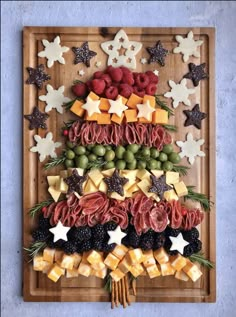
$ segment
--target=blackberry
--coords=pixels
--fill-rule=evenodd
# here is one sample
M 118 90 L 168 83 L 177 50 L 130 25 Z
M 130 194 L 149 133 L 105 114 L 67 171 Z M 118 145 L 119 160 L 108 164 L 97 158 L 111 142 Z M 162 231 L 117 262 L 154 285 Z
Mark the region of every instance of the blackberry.
M 54 244 L 53 240 L 47 240 L 47 247 L 52 248 L 52 249 L 57 248 L 55 246 L 55 242 Z
M 74 232 L 74 239 L 78 241 L 88 241 L 91 237 L 92 235 L 91 228 L 87 226 L 81 226 L 83 227 L 78 227 Z
M 82 243 L 77 243 L 76 246 L 76 252 L 78 253 L 82 253 L 83 252 L 82 249 Z
M 131 229 L 128 225 L 127 228 L 123 229 L 121 230 L 128 235 L 128 234 Z
M 168 238 L 170 237 L 166 237 L 166 240 L 164 246 L 165 250 L 171 255 L 176 255 L 179 253 L 177 252 L 179 251 L 175 250 L 170 251 L 170 249 L 172 245 L 172 243 L 170 239 Z
M 149 250 L 153 248 L 154 240 L 154 232 L 150 230 L 149 231 L 141 236 L 140 247 L 141 249 L 145 250 Z
M 131 247 L 136 248 L 139 246 L 140 240 L 140 236 L 135 232 L 137 231 L 133 230 L 128 234 L 128 238 L 129 246 L 133 246 Z
M 193 227 L 195 228 L 190 229 L 192 230 L 186 231 L 182 231 L 182 233 L 184 240 L 189 241 L 187 242 L 192 242 L 197 239 L 199 238 L 199 233 L 197 229 L 198 228 Z
M 154 237 L 153 249 L 155 250 L 160 248 L 164 246 L 166 239 L 166 238 L 164 233 L 156 233 Z
M 39 228 L 42 229 L 48 229 L 52 226 L 50 224 L 50 220 L 49 218 L 45 218 L 42 213 L 39 218 Z
M 127 247 L 131 246 L 130 245 L 129 238 L 127 234 L 122 240 L 122 242 L 121 240 L 122 244 L 126 246 Z
M 104 224 L 104 229 L 106 232 L 109 231 L 114 231 L 116 229 L 117 225 L 115 222 L 111 221 Z
M 90 240 L 85 240 L 87 241 L 83 241 L 81 244 L 81 251 L 84 252 L 90 251 L 92 248 L 92 241 Z
M 165 231 L 165 233 L 166 237 L 173 236 L 173 237 L 177 237 L 180 232 L 180 230 L 178 229 L 174 229 L 168 226 Z
M 94 250 L 101 251 L 103 250 L 103 242 L 100 240 L 93 240 L 93 244 L 92 242 L 93 248 Z
M 189 257 L 190 256 L 194 253 L 194 249 L 193 244 L 188 244 L 188 245 L 184 247 L 184 251 L 183 254 L 185 257 Z
M 202 242 L 200 240 L 196 239 L 197 240 L 194 240 L 191 244 L 194 250 L 194 253 L 196 253 L 200 251 L 201 251 L 202 247 Z
M 32 234 L 33 239 L 38 242 L 42 242 L 46 240 L 49 234 L 49 231 L 47 230 L 43 230 L 37 229 L 39 230 L 35 230 Z
M 110 252 L 113 251 L 116 246 L 116 243 L 109 244 L 106 242 L 105 241 L 102 245 L 102 251 L 106 252 Z
M 72 254 L 76 252 L 77 250 L 76 245 L 70 241 L 66 241 L 63 246 L 63 251 L 67 254 Z
M 95 225 L 92 229 L 92 235 L 94 239 L 95 241 L 95 239 L 101 241 L 104 239 L 106 233 L 103 225 L 99 224 Z

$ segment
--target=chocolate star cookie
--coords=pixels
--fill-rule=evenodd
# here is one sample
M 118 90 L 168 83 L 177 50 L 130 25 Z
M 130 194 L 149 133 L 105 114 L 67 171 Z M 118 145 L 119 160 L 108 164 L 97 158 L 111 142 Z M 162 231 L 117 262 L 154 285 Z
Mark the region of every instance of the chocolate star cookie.
M 105 183 L 106 183 L 108 187 L 107 191 L 108 193 L 117 192 L 119 195 L 124 196 L 124 191 L 123 187 L 128 181 L 128 179 L 120 176 L 118 170 L 115 170 L 112 176 L 110 177 L 106 177 L 103 179 Z
M 65 182 L 68 186 L 68 192 L 66 193 L 70 194 L 74 192 L 77 192 L 81 197 L 83 194 L 83 184 L 87 179 L 87 175 L 81 176 L 79 175 L 77 170 L 75 169 L 74 169 L 71 176 L 64 179 Z
M 72 50 L 75 54 L 75 58 L 74 63 L 76 64 L 80 63 L 84 63 L 87 67 L 90 67 L 90 59 L 95 56 L 97 55 L 97 53 L 93 51 L 89 50 L 88 42 L 84 42 L 80 48 L 74 47 L 73 46 Z
M 186 122 L 185 120 L 184 126 L 187 126 L 194 125 L 196 128 L 201 129 L 201 121 L 207 117 L 206 113 L 200 112 L 200 109 L 199 104 L 196 104 L 193 108 L 192 110 L 184 110 L 183 112 L 187 117 Z
M 208 78 L 208 74 L 204 72 L 204 68 L 206 67 L 206 63 L 200 64 L 201 65 L 196 65 L 193 63 L 189 63 L 189 74 L 188 72 L 185 76 L 184 74 L 184 78 L 191 79 L 195 87 L 199 85 L 200 80 L 207 78 Z
M 152 184 L 149 190 L 149 192 L 156 193 L 162 200 L 164 192 L 169 190 L 173 188 L 172 187 L 166 184 L 166 179 L 165 175 L 163 175 L 158 178 L 156 176 L 152 175 L 150 175 L 151 180 Z
M 29 129 L 32 130 L 36 128 L 48 129 L 47 128 L 47 126 L 45 122 L 48 119 L 49 115 L 45 113 L 39 111 L 41 110 L 37 109 L 39 108 L 35 106 L 33 109 L 32 114 L 26 115 L 24 115 L 24 118 L 30 121 Z
M 41 64 L 35 68 L 27 67 L 27 71 L 29 72 L 29 77 L 26 81 L 27 84 L 34 84 L 40 89 L 42 89 L 43 83 L 44 82 L 51 79 L 51 78 L 48 74 L 44 73 L 44 66 L 45 65 Z
M 148 62 L 149 64 L 154 62 L 158 62 L 161 66 L 164 66 L 165 64 L 165 56 L 167 56 L 168 52 L 169 51 L 164 48 L 163 48 L 162 44 L 159 40 L 154 47 L 150 47 L 146 48 L 149 54 L 150 54 L 150 58 Z

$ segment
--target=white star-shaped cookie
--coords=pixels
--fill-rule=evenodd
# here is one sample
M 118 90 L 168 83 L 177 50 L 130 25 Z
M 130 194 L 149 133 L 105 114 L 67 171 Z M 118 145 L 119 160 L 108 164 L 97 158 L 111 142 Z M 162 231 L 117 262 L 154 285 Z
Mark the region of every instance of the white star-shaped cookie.
M 176 53 L 182 53 L 184 62 L 186 62 L 188 61 L 190 56 L 200 57 L 200 52 L 196 50 L 199 47 L 204 43 L 202 42 L 204 41 L 200 40 L 195 41 L 193 38 L 193 33 L 194 32 L 190 31 L 185 39 L 182 36 L 178 35 L 176 37 L 176 41 L 179 42 L 179 46 L 175 48 L 174 48 L 173 52 Z
M 134 41 L 129 41 L 128 37 L 124 30 L 121 29 L 116 35 L 114 39 L 115 40 L 105 42 L 101 44 L 101 46 L 104 52 L 109 55 L 107 65 L 110 65 L 114 67 L 125 66 L 129 68 L 134 69 L 136 68 L 136 60 L 135 55 L 141 50 L 142 46 L 142 44 L 138 42 Z
M 155 69 L 153 72 L 156 76 L 159 76 L 159 71 Z
M 86 72 L 82 69 L 78 71 L 78 74 L 82 77 L 85 73 Z
M 140 60 L 141 64 L 147 64 L 147 59 L 145 58 L 141 58 Z
M 187 82 L 186 78 L 182 79 L 180 83 L 178 84 L 171 80 L 168 81 L 170 87 L 172 88 L 171 91 L 164 94 L 165 97 L 171 98 L 173 99 L 173 103 L 172 104 L 174 108 L 177 108 L 180 102 L 184 103 L 185 105 L 190 106 L 191 104 L 189 99 L 188 99 L 190 94 L 194 94 L 195 93 L 195 89 L 190 89 L 186 87 Z
M 53 136 L 51 132 L 48 132 L 45 138 L 42 138 L 38 135 L 34 135 L 34 138 L 37 143 L 37 145 L 31 148 L 30 151 L 33 152 L 38 152 L 39 154 L 39 158 L 40 162 L 44 161 L 44 160 L 48 155 L 52 158 L 58 157 L 57 156 L 56 152 L 55 154 L 55 149 L 61 146 L 63 144 L 59 142 L 55 142 L 52 140 Z
M 63 113 L 63 109 L 62 105 L 67 102 L 71 101 L 71 99 L 67 97 L 65 97 L 63 93 L 65 88 L 64 86 L 59 87 L 58 90 L 54 90 L 52 86 L 48 84 L 46 87 L 47 91 L 47 93 L 48 94 L 39 96 L 39 100 L 44 101 L 46 102 L 47 106 L 45 107 L 45 111 L 48 112 L 54 108 L 60 113 L 62 114 Z
M 117 116 L 121 117 L 123 112 L 124 111 L 128 109 L 128 107 L 124 105 L 122 101 L 122 97 L 120 97 L 116 100 L 112 100 L 108 99 L 109 103 L 110 103 L 110 107 L 108 111 L 108 113 L 113 113 L 117 114 Z
M 183 238 L 182 233 L 179 233 L 177 237 L 175 237 L 169 236 L 170 239 L 172 243 L 172 245 L 170 249 L 170 251 L 174 251 L 175 250 L 182 254 L 183 254 L 184 250 L 184 247 L 188 245 L 190 243 L 186 241 Z
M 95 113 L 101 113 L 101 112 L 99 108 L 100 100 L 94 100 L 92 99 L 88 96 L 86 100 L 86 103 L 82 105 L 82 108 L 86 110 L 89 116 L 91 116 Z
M 197 156 L 204 157 L 205 155 L 205 153 L 204 152 L 200 150 L 200 146 L 204 144 L 204 139 L 194 140 L 193 137 L 192 133 L 188 133 L 187 136 L 187 141 L 183 142 L 184 141 L 176 141 L 176 144 L 181 148 L 181 152 L 179 154 L 182 159 L 185 155 L 188 158 L 189 162 L 192 165 L 194 163 L 196 155 Z
M 68 241 L 67 235 L 68 231 L 72 228 L 70 227 L 63 226 L 63 225 L 60 220 L 59 220 L 57 224 L 54 228 L 49 229 L 49 231 L 53 233 L 54 237 L 53 241 L 54 243 L 59 240 L 61 239 L 65 241 Z
M 152 117 L 152 114 L 155 110 L 156 109 L 152 107 L 151 108 L 150 103 L 148 99 L 144 104 L 137 104 L 137 107 L 139 111 L 137 117 L 140 118 L 142 117 L 150 121 L 151 121 Z
M 55 61 L 57 61 L 62 64 L 65 64 L 65 60 L 62 56 L 65 52 L 69 51 L 69 48 L 65 46 L 61 46 L 60 43 L 60 37 L 58 36 L 54 38 L 53 42 L 49 42 L 48 40 L 43 39 L 42 42 L 45 48 L 44 50 L 38 53 L 38 56 L 41 57 L 45 57 L 48 59 L 47 63 L 47 67 L 52 67 Z
M 126 235 L 126 233 L 122 232 L 120 226 L 116 226 L 118 227 L 113 231 L 107 231 L 107 232 L 110 237 L 109 241 L 108 239 L 108 244 L 116 243 L 117 245 L 121 245 L 122 238 L 123 239 Z

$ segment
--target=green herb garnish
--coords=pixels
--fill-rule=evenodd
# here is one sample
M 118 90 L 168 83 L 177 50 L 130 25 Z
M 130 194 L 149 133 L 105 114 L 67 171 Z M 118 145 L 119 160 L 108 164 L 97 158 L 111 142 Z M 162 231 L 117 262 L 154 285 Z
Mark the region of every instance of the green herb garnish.
M 205 194 L 195 192 L 193 189 L 196 187 L 192 186 L 187 186 L 188 192 L 188 194 L 184 196 L 184 201 L 189 200 L 195 201 L 200 203 L 200 204 L 205 211 L 210 211 L 210 209 L 213 204 L 214 203 L 210 201 Z

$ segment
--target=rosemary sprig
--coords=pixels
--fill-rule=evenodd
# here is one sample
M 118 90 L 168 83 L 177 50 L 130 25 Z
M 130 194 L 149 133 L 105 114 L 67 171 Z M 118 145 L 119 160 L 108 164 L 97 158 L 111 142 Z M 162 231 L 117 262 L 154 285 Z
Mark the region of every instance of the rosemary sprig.
M 177 172 L 182 176 L 186 176 L 187 175 L 187 171 L 189 168 L 190 167 L 179 165 L 173 165 L 173 167 L 172 171 Z
M 161 95 L 155 95 L 155 100 L 157 105 L 160 106 L 160 107 L 168 112 L 168 117 L 173 116 L 171 115 L 175 115 L 174 114 L 173 110 L 169 108 L 165 101 L 159 99 L 160 96 L 163 96 Z
M 78 120 L 69 120 L 68 122 L 64 122 L 65 127 L 62 128 L 66 129 L 69 129 L 73 124 L 73 123 L 77 121 Z
M 66 158 L 64 155 L 62 155 L 60 156 L 55 158 L 51 158 L 48 163 L 47 162 L 44 166 L 44 169 L 47 170 L 56 166 L 63 164 L 65 162 Z
M 200 203 L 200 204 L 205 211 L 210 211 L 210 209 L 213 204 L 214 203 L 210 201 L 205 194 L 195 192 L 193 189 L 196 187 L 192 186 L 187 186 L 188 192 L 188 194 L 184 196 L 184 201 L 189 200 L 195 201 Z
M 32 207 L 29 211 L 29 215 L 32 217 L 34 217 L 43 207 L 47 207 L 48 206 L 53 202 L 55 201 L 51 198 L 46 201 L 41 202 Z
M 42 250 L 46 247 L 46 243 L 44 242 L 35 242 L 34 244 L 33 242 L 29 248 L 23 248 L 28 254 L 28 255 L 30 258 L 29 262 L 32 261 L 35 256 Z
M 176 126 L 175 125 L 163 124 L 162 126 L 167 130 L 174 132 L 177 132 L 178 130 Z
M 99 158 L 94 161 L 92 162 L 89 162 L 86 169 L 88 170 L 93 169 L 98 169 L 105 165 L 107 162 L 102 159 L 103 158 Z
M 210 261 L 205 258 L 203 253 L 202 252 L 198 252 L 200 253 L 193 254 L 190 256 L 189 257 L 190 261 L 194 262 L 198 262 L 198 263 L 211 269 L 215 267 L 214 263 Z
M 112 289 L 112 278 L 109 273 L 110 272 L 108 272 L 105 278 L 105 283 L 104 288 L 107 292 L 111 293 Z

